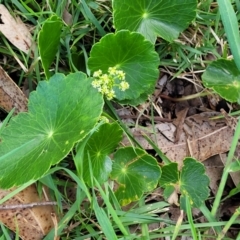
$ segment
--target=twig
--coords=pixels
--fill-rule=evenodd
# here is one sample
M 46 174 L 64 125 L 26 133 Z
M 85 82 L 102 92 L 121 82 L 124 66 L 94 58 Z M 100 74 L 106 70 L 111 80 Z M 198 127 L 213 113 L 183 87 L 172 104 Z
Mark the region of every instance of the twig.
M 173 98 L 169 96 L 162 94 L 160 94 L 160 97 L 163 98 L 167 99 L 174 102 L 178 102 L 185 101 L 199 97 L 200 97 L 212 94 L 213 93 L 205 92 L 201 92 L 199 93 L 198 93 L 186 96 L 179 98 Z
M 46 202 L 36 202 L 24 204 L 10 205 L 0 205 L 0 211 L 2 210 L 6 210 L 19 209 L 30 208 L 42 206 L 55 205 L 57 205 L 57 202 L 53 201 L 48 201 Z
M 160 117 L 156 116 L 154 118 L 153 116 L 153 120 L 156 121 L 171 122 L 173 121 L 170 119 Z M 122 118 L 120 119 L 135 119 L 139 116 L 129 115 L 123 115 L 118 117 Z M 151 119 L 152 117 L 144 115 L 145 116 L 141 116 L 140 119 L 143 120 L 147 120 Z

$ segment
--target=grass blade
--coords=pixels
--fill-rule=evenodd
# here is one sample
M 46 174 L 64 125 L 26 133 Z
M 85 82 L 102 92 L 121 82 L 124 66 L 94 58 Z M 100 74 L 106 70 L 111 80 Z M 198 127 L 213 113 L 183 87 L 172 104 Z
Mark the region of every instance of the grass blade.
M 107 215 L 103 209 L 99 207 L 99 206 L 96 199 L 97 199 L 95 195 L 93 198 L 93 205 L 96 216 L 98 221 L 100 225 L 102 230 L 107 238 L 108 239 L 116 240 L 118 239 L 115 233 L 111 223 L 108 216 Z
M 232 5 L 230 0 L 218 0 L 220 14 L 228 40 L 231 50 L 232 53 L 234 57 L 234 60 L 236 64 L 238 69 L 240 70 L 240 37 L 239 32 L 238 21 Z

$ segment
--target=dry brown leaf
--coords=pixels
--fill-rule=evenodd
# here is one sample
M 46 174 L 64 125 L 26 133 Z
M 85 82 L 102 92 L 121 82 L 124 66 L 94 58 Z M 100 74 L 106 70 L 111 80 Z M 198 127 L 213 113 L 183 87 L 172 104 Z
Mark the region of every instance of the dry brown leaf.
M 175 191 L 177 190 L 173 191 L 171 195 L 169 196 L 167 200 L 169 204 L 172 204 L 170 205 L 175 204 L 177 206 L 179 206 L 178 199 L 178 193 Z
M 27 111 L 27 98 L 15 83 L 2 68 L 0 65 L 0 108 L 4 109 L 6 112 L 10 112 L 14 107 L 15 109 L 15 113 L 21 112 L 23 111 Z
M 224 120 L 211 120 L 208 118 L 217 114 L 210 112 L 204 112 L 206 113 L 197 114 L 190 117 L 186 118 L 185 122 L 183 126 L 184 131 L 180 134 L 178 142 L 174 143 L 175 138 L 174 136 L 176 129 L 173 123 L 164 123 L 156 124 L 155 127 L 156 137 L 152 130 L 152 126 L 144 128 L 135 128 L 131 129 L 132 132 L 137 141 L 141 144 L 144 149 L 152 149 L 152 146 L 147 142 L 143 136 L 144 133 L 149 136 L 156 143 L 163 153 L 171 160 L 177 162 L 181 165 L 184 158 L 190 156 L 195 158 L 200 161 L 203 161 L 214 155 L 226 152 L 229 150 L 231 143 L 233 135 L 233 130 L 228 126 L 226 124 Z M 129 145 L 127 139 L 124 139 L 123 144 Z
M 19 49 L 27 54 L 28 54 L 29 50 L 33 50 L 34 46 L 34 45 L 31 34 L 30 34 L 29 30 L 19 17 L 14 18 L 9 12 L 7 8 L 2 4 L 0 4 L 0 30 L 5 37 L 15 46 Z
M 64 10 L 62 16 L 62 17 L 64 21 L 67 25 L 72 25 L 73 19 L 72 13 L 71 15 L 68 10 L 70 2 L 72 1 L 68 0 L 64 8 Z
M 45 235 L 55 226 L 52 220 L 51 215 L 54 211 L 53 206 L 39 206 L 31 208 L 20 208 L 9 210 L 0 210 L 0 221 L 10 229 L 16 232 L 16 229 L 18 229 L 19 235 L 23 240 L 38 240 L 43 239 L 44 235 Z M 40 199 L 36 189 L 35 185 L 31 185 L 4 203 L 4 205 L 17 205 L 21 206 L 21 204 L 31 203 L 36 202 L 46 202 L 46 199 Z M 5 196 L 11 192 L 11 190 L 0 190 L 0 200 Z
M 73 21 L 73 17 L 66 9 L 65 7 L 63 14 L 63 16 L 62 16 L 64 21 L 67 25 L 71 25 Z
M 182 131 L 183 129 L 183 125 L 185 121 L 186 115 L 187 117 L 188 109 L 190 108 L 186 108 L 180 111 L 175 115 L 177 115 L 177 119 L 174 121 L 173 122 L 174 124 L 177 128 L 174 135 L 175 135 L 175 137 L 174 142 L 178 142 L 179 139 Z
M 215 196 L 217 192 L 219 187 L 219 183 L 222 177 L 222 174 L 224 166 L 223 165 L 220 158 L 220 155 L 216 155 L 214 156 L 213 156 L 208 159 L 203 163 L 205 167 L 206 173 L 210 180 L 210 182 L 209 186 L 211 190 L 214 195 Z

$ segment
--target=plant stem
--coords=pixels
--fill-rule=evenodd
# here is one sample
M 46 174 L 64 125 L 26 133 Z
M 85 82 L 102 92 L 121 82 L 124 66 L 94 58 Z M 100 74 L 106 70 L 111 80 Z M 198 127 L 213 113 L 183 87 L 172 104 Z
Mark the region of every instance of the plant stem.
M 238 121 L 234 135 L 231 146 L 230 151 L 228 155 L 227 161 L 225 166 L 219 187 L 218 191 L 216 195 L 215 200 L 213 204 L 213 207 L 211 212 L 213 216 L 215 216 L 217 212 L 221 199 L 224 189 L 227 180 L 230 164 L 234 156 L 234 153 L 238 143 L 238 139 L 240 134 L 240 121 Z
M 217 222 L 217 220 L 215 218 L 206 206 L 205 204 L 204 204 L 199 207 L 199 208 L 203 214 L 204 216 L 208 221 L 209 222 Z M 215 226 L 214 229 L 218 234 L 221 232 L 221 227 L 219 226 Z
M 200 97 L 212 94 L 213 93 L 209 92 L 204 91 L 202 92 L 186 96 L 179 98 L 173 98 L 163 94 L 160 94 L 160 97 L 163 98 L 176 102 L 186 101 L 192 99 L 199 97 Z
M 183 213 L 184 213 L 182 209 L 180 212 L 180 214 L 177 221 L 176 226 L 174 229 L 173 235 L 172 236 L 172 240 L 175 240 L 177 238 L 180 228 L 182 224 L 183 218 Z
M 46 201 L 44 202 L 35 202 L 24 204 L 8 205 L 2 205 L 0 206 L 0 210 L 4 210 L 21 209 L 30 208 L 42 206 L 47 206 L 51 205 L 49 206 L 57 205 L 57 202 L 53 201 Z
M 240 37 L 238 27 L 238 22 L 236 14 L 232 5 L 231 1 L 227 0 L 217 0 L 219 6 L 219 10 L 224 27 L 230 47 L 232 53 L 237 67 L 240 71 L 240 45 L 239 47 Z
M 186 210 L 188 219 L 190 226 L 191 231 L 193 239 L 196 240 L 198 239 L 195 226 L 194 225 L 193 219 L 192 216 L 191 207 L 188 195 L 186 198 Z
M 227 232 L 231 225 L 235 222 L 236 218 L 240 215 L 240 206 L 231 217 L 224 227 L 222 231 L 218 236 L 217 240 L 218 240 L 222 239 Z

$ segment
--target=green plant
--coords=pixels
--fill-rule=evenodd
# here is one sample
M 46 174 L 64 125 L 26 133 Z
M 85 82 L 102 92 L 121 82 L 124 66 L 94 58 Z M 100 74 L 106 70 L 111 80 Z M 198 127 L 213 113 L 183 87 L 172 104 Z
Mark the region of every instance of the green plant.
M 102 94 L 109 98 L 122 103 L 137 104 L 146 99 L 148 94 L 152 93 L 159 73 L 159 58 L 154 49 L 154 40 L 158 34 L 171 42 L 184 29 L 195 16 L 196 1 L 190 1 L 186 3 L 189 7 L 186 11 L 191 12 L 187 19 L 181 17 L 185 14 L 179 15 L 180 20 L 175 27 L 170 25 L 162 32 L 155 31 L 157 25 L 161 25 L 172 17 L 176 17 L 175 11 L 171 13 L 166 21 L 162 14 L 166 4 L 162 2 L 157 4 L 145 5 L 145 1 L 139 1 L 139 12 L 135 14 L 133 3 L 114 1 L 114 19 L 117 29 L 116 33 L 111 33 L 103 36 L 99 42 L 93 45 L 88 62 L 88 66 L 93 75 L 93 79 L 81 73 L 73 73 L 66 76 L 57 74 L 50 78 L 48 82 L 40 82 L 36 91 L 32 93 L 29 99 L 29 113 L 22 113 L 11 119 L 7 127 L 2 129 L 1 138 L 1 149 L 0 169 L 1 177 L 0 186 L 4 188 L 22 184 L 30 180 L 37 180 L 47 173 L 50 167 L 63 159 L 73 147 L 76 142 L 78 142 L 74 159 L 78 174 L 89 185 L 95 184 L 92 175 L 101 183 L 105 182 L 109 176 L 120 184 L 120 188 L 116 191 L 116 196 L 124 205 L 141 197 L 145 191 L 151 191 L 157 186 L 161 171 L 156 160 L 144 151 L 136 148 L 121 148 L 115 153 L 113 164 L 108 155 L 113 152 L 121 139 L 121 130 L 116 123 L 104 123 L 100 120 L 98 124 L 103 106 Z M 46 78 L 50 77 L 49 67 L 56 54 L 61 32 L 62 24 L 60 19 L 56 16 L 52 16 L 44 22 L 38 37 L 39 52 Z M 137 19 L 141 16 L 141 22 L 134 27 L 123 21 L 123 14 L 126 14 L 122 4 L 128 5 L 133 17 Z M 29 167 L 33 170 L 27 174 L 21 174 L 21 170 Z M 176 1 L 171 3 L 173 7 L 182 5 Z M 156 26 L 149 23 L 150 19 L 155 19 Z M 27 127 L 17 130 L 19 123 Z M 160 11 L 155 13 L 151 11 L 155 7 Z M 130 30 L 138 31 L 141 33 L 127 31 L 128 26 Z M 106 141 L 108 134 L 113 137 Z M 89 160 L 92 166 L 91 172 L 89 166 Z M 139 25 L 146 25 L 144 29 Z M 122 156 L 126 156 L 123 163 Z M 149 40 L 144 37 L 151 36 Z M 170 13 L 172 9 L 166 9 Z M 98 90 L 93 89 L 92 84 Z M 145 32 L 148 26 L 148 33 Z
M 60 41 L 60 37 L 62 28 L 62 24 L 63 24 L 60 18 L 58 18 L 55 14 L 45 21 L 40 32 L 38 36 L 39 50 L 39 54 L 42 61 L 42 65 L 47 79 L 49 79 L 50 75 L 49 68 L 54 59 L 57 52 Z M 54 31 L 51 30 L 54 29 Z M 51 37 L 48 36 L 50 35 Z
M 152 222 L 166 221 L 153 214 L 148 214 L 145 204 L 138 209 L 128 213 L 122 211 L 119 204 L 125 205 L 134 201 L 144 202 L 144 194 L 152 191 L 159 185 L 164 188 L 164 195 L 166 200 L 174 195 L 174 203 L 179 204 L 182 210 L 186 211 L 190 220 L 191 207 L 198 207 L 210 221 L 215 221 L 216 208 L 219 206 L 220 198 L 215 202 L 213 212 L 208 211 L 204 203 L 209 194 L 208 186 L 209 180 L 204 171 L 203 165 L 193 158 L 185 158 L 183 167 L 180 171 L 176 163 L 172 163 L 155 147 L 156 152 L 163 160 L 165 165 L 161 169 L 155 157 L 138 147 L 118 147 L 125 130 L 121 123 L 113 119 L 104 112 L 104 103 L 113 110 L 110 100 L 123 104 L 136 105 L 145 101 L 154 90 L 156 81 L 159 75 L 159 66 L 161 62 L 155 43 L 158 37 L 166 40 L 170 46 L 178 51 L 179 56 L 184 56 L 183 52 L 192 48 L 185 46 L 181 48 L 179 43 L 174 41 L 196 16 L 197 0 L 186 0 L 183 4 L 177 0 L 153 1 L 140 0 L 134 1 L 113 0 L 113 18 L 116 32 L 107 34 L 92 13 L 90 7 L 98 3 L 82 1 L 79 10 L 78 4 L 74 2 L 77 14 L 87 15 L 98 31 L 99 42 L 92 44 L 88 59 L 86 45 L 76 44 L 81 37 L 92 30 L 91 23 L 85 28 L 77 28 L 77 21 L 73 19 L 74 25 L 73 30 L 66 27 L 59 16 L 62 11 L 61 7 L 50 0 L 49 5 L 53 12 L 48 19 L 44 19 L 38 36 L 39 54 L 42 65 L 37 67 L 42 68 L 45 74 L 46 81 L 39 82 L 36 91 L 32 92 L 29 99 L 29 111 L 7 119 L 1 128 L 0 135 L 0 188 L 6 188 L 31 183 L 37 180 L 44 181 L 56 171 L 62 170 L 68 173 L 78 184 L 77 193 L 77 200 L 59 225 L 58 234 L 62 231 L 66 223 L 75 213 L 85 197 L 90 201 L 105 235 L 117 239 L 116 235 L 109 219 L 112 217 L 123 238 L 127 236 L 137 237 L 130 234 L 128 228 L 129 222 L 138 221 L 143 225 Z M 233 61 L 219 60 L 211 64 L 203 76 L 204 84 L 232 102 L 239 100 L 239 71 Z M 69 66 L 74 73 L 59 73 L 59 48 L 61 41 L 65 44 Z M 63 167 L 54 166 L 66 158 L 71 153 L 76 169 L 74 173 Z M 88 186 L 98 189 L 109 211 L 103 211 L 96 200 L 96 193 L 89 191 Z M 112 180 L 118 185 L 114 193 L 108 184 L 107 180 Z M 161 209 L 168 204 L 150 206 L 152 210 Z M 77 35 L 70 47 L 71 34 Z M 39 4 L 34 2 L 35 9 L 41 10 Z M 53 239 L 53 231 L 45 239 Z M 187 226 L 179 224 L 177 230 L 182 229 Z M 196 232 L 191 224 L 192 233 L 196 237 Z M 92 230 L 90 237 L 99 234 Z M 231 164 L 231 170 L 240 168 Z M 220 227 L 216 225 L 215 229 L 220 234 Z M 148 234 L 146 226 L 144 232 L 146 238 Z M 87 64 L 78 64 L 84 59 Z M 181 194 L 179 203 L 176 195 Z M 174 230 L 169 226 L 169 233 Z M 226 88 L 232 90 L 230 95 Z M 180 70 L 185 66 L 181 63 Z M 218 77 L 219 85 L 215 84 Z M 226 79 L 230 80 L 223 86 Z M 57 54 L 57 61 L 53 63 Z M 79 30 L 74 33 L 75 27 Z M 80 67 L 83 72 L 77 71 Z M 116 213 L 112 205 L 117 209 Z M 195 53 L 200 51 L 194 49 Z M 24 171 L 31 168 L 29 172 Z M 78 54 L 79 46 L 81 50 Z

